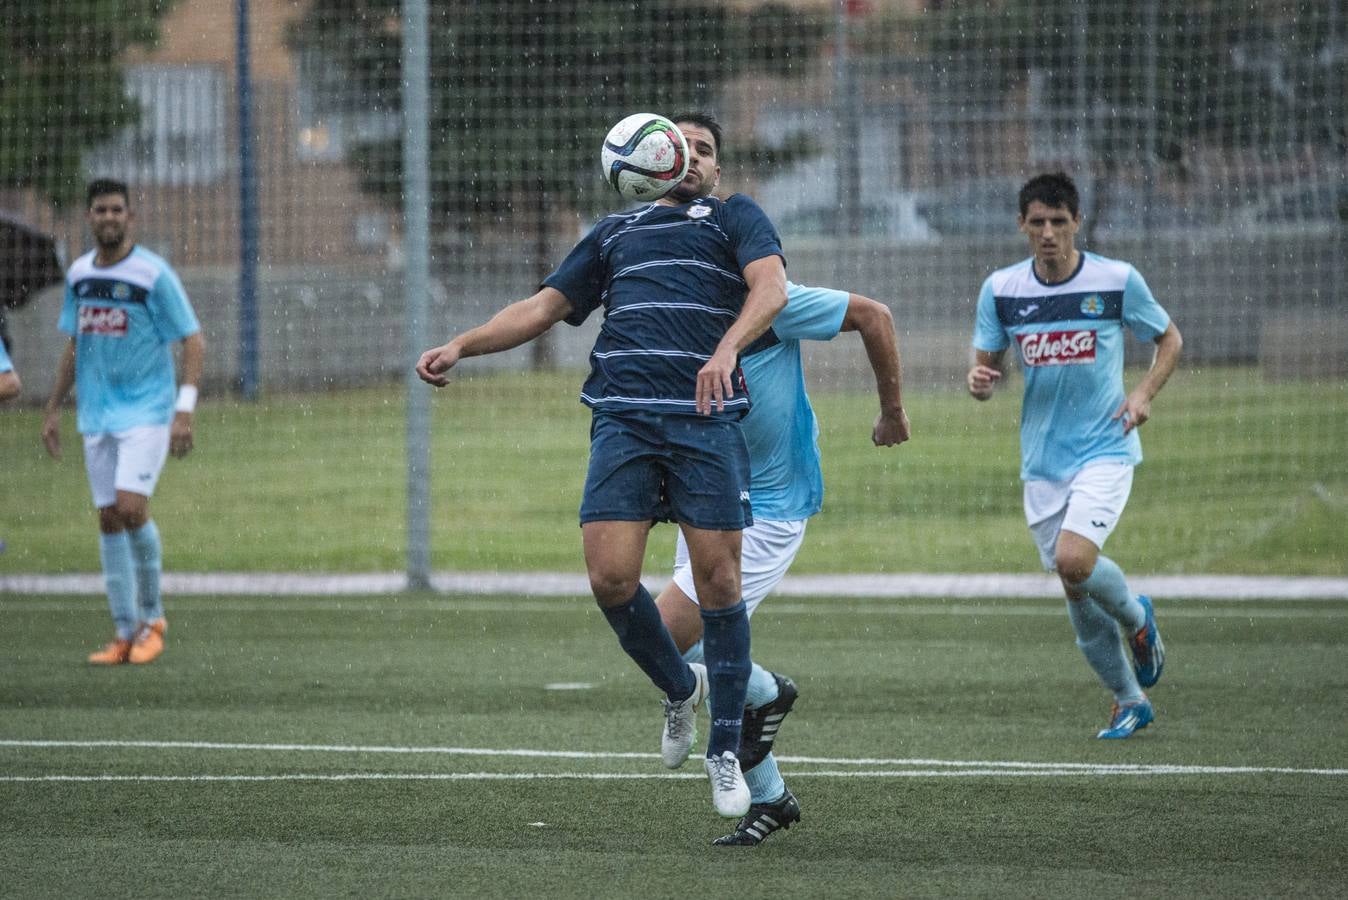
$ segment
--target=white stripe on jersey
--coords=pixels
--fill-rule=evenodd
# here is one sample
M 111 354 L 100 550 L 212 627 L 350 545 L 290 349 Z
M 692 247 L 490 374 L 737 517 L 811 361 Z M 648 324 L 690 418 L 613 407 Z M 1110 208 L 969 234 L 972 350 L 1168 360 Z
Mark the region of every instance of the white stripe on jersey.
M 94 262 L 96 251 L 90 251 L 77 259 L 71 266 L 67 274 L 67 282 L 72 286 L 85 279 L 92 278 L 122 281 L 150 291 L 164 270 L 156 261 L 144 255 L 134 252 L 111 266 L 105 267 L 95 267 Z
M 644 303 L 629 304 L 612 309 L 607 313 L 610 317 L 623 312 L 651 308 L 676 309 L 689 309 L 702 311 L 734 319 L 738 319 L 738 314 L 728 310 L 699 304 L 687 303 L 668 303 L 648 302 Z
M 639 230 L 654 230 L 689 226 L 702 227 L 711 227 L 724 237 L 724 232 L 717 224 L 706 219 L 689 219 L 673 222 L 649 225 L 635 224 L 635 217 L 633 222 L 624 227 L 617 230 L 609 238 L 605 239 L 602 246 L 606 246 L 620 235 Z
M 691 352 L 651 349 L 653 350 L 618 350 L 592 353 L 597 358 L 606 358 L 618 356 L 643 356 L 650 355 L 657 356 L 686 357 L 706 361 L 710 360 L 711 356 Z
M 650 403 L 671 404 L 692 407 L 696 406 L 696 400 L 686 400 L 651 397 L 641 398 L 608 395 L 601 397 L 594 397 L 582 391 L 581 398 L 586 401 L 594 403 L 603 402 L 632 403 Z M 749 402 L 747 397 L 724 400 L 724 406 L 728 407 L 745 405 Z
M 742 284 L 746 283 L 740 275 L 710 263 L 695 259 L 669 259 L 667 260 L 656 260 L 631 266 L 616 272 L 613 276 L 614 281 L 630 273 L 650 268 L 674 266 L 685 266 L 705 269 L 715 272 Z

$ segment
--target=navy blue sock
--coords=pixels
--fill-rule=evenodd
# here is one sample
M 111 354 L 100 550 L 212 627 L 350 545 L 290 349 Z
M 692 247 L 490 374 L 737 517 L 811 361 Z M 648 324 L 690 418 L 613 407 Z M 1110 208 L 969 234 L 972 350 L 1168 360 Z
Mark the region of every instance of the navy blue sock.
M 707 757 L 718 756 L 726 750 L 738 755 L 746 692 L 751 670 L 749 620 L 745 604 L 741 601 L 734 606 L 720 610 L 700 609 L 704 628 L 703 643 L 710 693 L 709 701 L 711 725 L 707 748 Z
M 692 694 L 696 686 L 695 676 L 680 654 L 674 641 L 664 625 L 653 599 L 645 587 L 639 584 L 636 592 L 628 602 L 618 607 L 601 608 L 624 650 L 648 676 L 652 682 L 672 700 L 684 700 Z

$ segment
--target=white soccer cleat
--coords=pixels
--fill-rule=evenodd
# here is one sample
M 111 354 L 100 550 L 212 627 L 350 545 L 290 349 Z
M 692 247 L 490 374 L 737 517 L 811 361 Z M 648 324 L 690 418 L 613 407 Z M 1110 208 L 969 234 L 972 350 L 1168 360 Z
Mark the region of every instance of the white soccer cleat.
M 696 735 L 696 712 L 709 692 L 705 665 L 697 663 L 689 663 L 695 677 L 694 691 L 687 699 L 678 702 L 663 700 L 665 720 L 661 743 L 661 754 L 664 765 L 671 769 L 679 768 L 687 759 L 692 749 Z
M 751 804 L 751 794 L 742 773 L 738 759 L 731 751 L 725 751 L 718 757 L 708 757 L 705 761 L 705 768 L 711 782 L 713 802 L 717 812 L 720 816 L 728 818 L 738 818 L 747 814 Z

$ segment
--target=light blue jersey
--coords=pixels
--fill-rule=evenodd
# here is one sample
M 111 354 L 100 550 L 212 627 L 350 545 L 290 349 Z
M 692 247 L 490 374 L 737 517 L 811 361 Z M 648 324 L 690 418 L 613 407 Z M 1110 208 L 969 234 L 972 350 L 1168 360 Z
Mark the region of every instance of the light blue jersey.
M 93 250 L 77 259 L 67 272 L 65 297 L 58 327 L 75 339 L 78 428 L 81 433 L 118 432 L 145 425 L 167 425 L 172 421 L 176 391 L 172 344 L 201 330 L 178 277 L 162 258 L 137 246 L 128 256 L 108 268 L 95 265 Z
M 13 365 L 2 340 L 0 340 L 0 373 L 13 371 Z
M 986 280 L 979 295 L 973 345 L 977 349 L 998 353 L 1016 342 L 1025 379 L 1020 432 L 1023 480 L 1065 480 L 1091 461 L 1110 459 L 1137 464 L 1143 459 L 1137 428 L 1125 435 L 1123 421 L 1111 417 L 1125 400 L 1123 374 L 1125 324 L 1139 339 L 1153 341 L 1169 327 L 1169 315 L 1155 300 L 1141 275 L 1129 264 L 1082 251 L 1079 269 L 1065 282 L 1049 285 L 1037 278 L 1031 258 L 993 273 Z
M 806 287 L 788 283 L 788 303 L 773 321 L 771 328 L 742 354 L 741 367 L 752 403 L 751 411 L 740 421 L 751 463 L 750 497 L 754 519 L 787 521 L 806 518 L 818 512 L 822 506 L 823 482 L 817 438 L 817 422 L 806 391 L 799 340 L 830 340 L 840 332 L 848 306 L 847 292 Z

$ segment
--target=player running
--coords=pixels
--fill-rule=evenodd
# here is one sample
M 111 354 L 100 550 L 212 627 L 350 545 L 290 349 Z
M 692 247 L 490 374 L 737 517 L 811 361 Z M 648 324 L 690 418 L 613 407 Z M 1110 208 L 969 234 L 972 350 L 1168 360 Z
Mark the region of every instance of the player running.
M 900 360 L 891 312 L 884 304 L 853 293 L 788 284 L 788 303 L 764 335 L 744 352 L 741 364 L 754 407 L 741 423 L 750 454 L 753 524 L 744 531 L 741 563 L 744 601 L 750 615 L 784 577 L 802 544 L 808 519 L 822 509 L 823 483 L 816 418 L 806 391 L 800 340 L 829 341 L 842 332 L 859 332 L 875 378 L 880 407 L 870 438 L 877 447 L 897 446 L 910 438 L 910 426 L 902 401 Z M 751 846 L 800 820 L 800 805 L 783 781 L 771 751 L 778 729 L 799 696 L 793 680 L 754 663 L 746 695 L 747 707 L 738 755 L 754 802 L 733 833 L 715 840 L 719 846 Z M 686 542 L 679 536 L 673 579 L 656 600 L 663 618 L 685 659 L 694 664 L 703 661 L 697 587 L 691 574 Z M 668 725 L 690 749 L 695 737 L 693 717 L 671 708 Z
M 1180 333 L 1133 266 L 1074 248 L 1081 221 L 1077 188 L 1065 174 L 1041 174 L 1025 184 L 1019 194 L 1019 227 L 1028 240 L 1033 257 L 993 273 L 985 280 L 978 299 L 974 337 L 975 363 L 966 376 L 969 393 L 979 401 L 988 399 L 1004 372 L 1004 354 L 1014 340 L 1025 378 L 1020 432 L 1024 511 L 1045 569 L 1059 573 L 1079 648 L 1115 699 L 1109 725 L 1096 736 L 1103 739 L 1125 739 L 1154 720 L 1154 710 L 1143 689 L 1157 684 L 1165 657 L 1151 599 L 1132 593 L 1119 566 L 1099 552 L 1119 521 L 1130 492 L 1135 466 L 1143 460 L 1137 429 L 1151 417 L 1151 402 L 1173 372 L 1183 343 Z M 1152 365 L 1140 383 L 1128 394 L 1123 386 L 1124 327 L 1157 345 Z M 1129 665 L 1119 629 L 1134 658 Z

